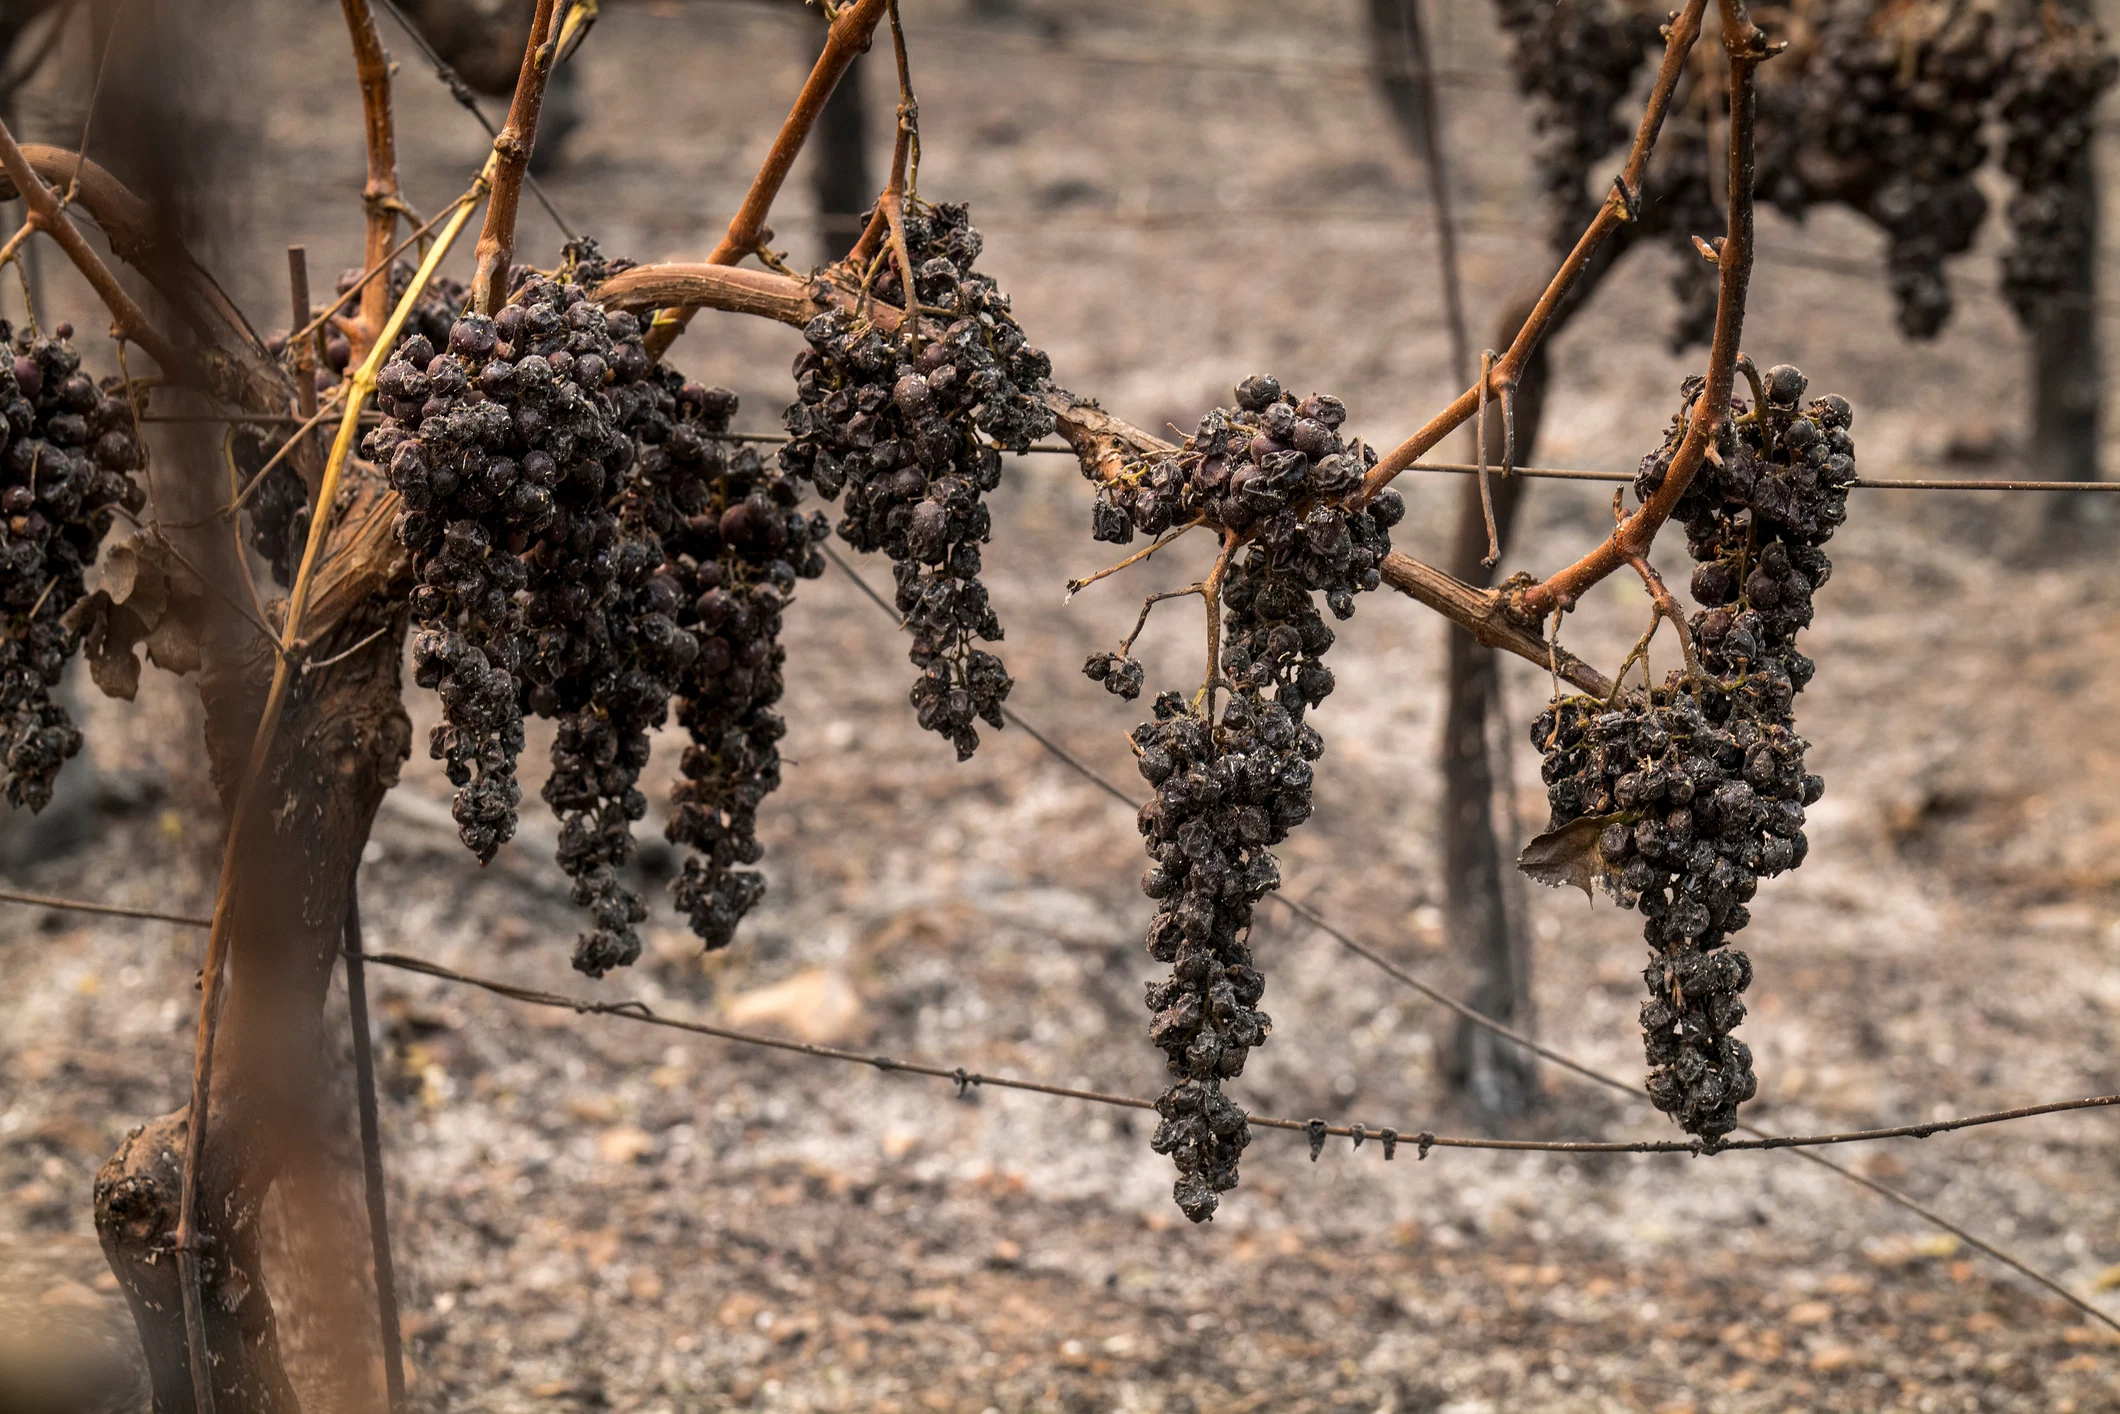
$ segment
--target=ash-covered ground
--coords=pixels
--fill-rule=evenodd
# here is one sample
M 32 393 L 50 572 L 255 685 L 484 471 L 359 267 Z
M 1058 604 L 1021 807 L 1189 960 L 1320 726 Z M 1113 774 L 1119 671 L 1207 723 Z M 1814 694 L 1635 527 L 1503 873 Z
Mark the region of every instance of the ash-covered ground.
M 880 1072 L 511 1002 L 376 969 L 383 1124 L 417 1403 L 431 1409 L 1718 1411 L 2120 1409 L 2120 1351 L 2111 1332 L 1900 1210 L 1790 1153 L 1652 1158 L 1397 1152 L 1261 1131 L 1213 1225 L 1185 1223 L 1142 1114 Z M 1763 885 L 1745 936 L 1761 1094 L 1746 1117 L 1782 1133 L 1887 1125 L 2118 1089 L 2120 604 L 2108 531 L 2055 535 L 2040 497 L 1857 491 L 1805 649 L 1820 667 L 1797 712 L 1826 786 L 1802 869 Z M 1351 431 L 1390 446 L 1452 395 L 1425 182 L 1364 73 L 1366 8 L 1351 1 L 956 5 L 908 6 L 923 129 L 922 194 L 970 202 L 987 255 L 1062 382 L 1147 427 L 1186 426 L 1254 371 L 1347 400 Z M 455 841 L 440 767 L 418 755 L 383 812 L 360 879 L 369 946 L 536 985 L 909 1058 L 1145 1096 L 1164 1082 L 1146 1035 L 1143 859 L 1131 812 L 1012 728 L 964 765 L 912 720 L 901 636 L 837 571 L 803 588 L 788 620 L 787 781 L 762 814 L 771 892 L 728 953 L 703 959 L 661 898 L 643 963 L 596 984 L 566 967 L 577 921 L 540 808 L 484 872 Z M 0 1304 L 119 1348 L 129 1331 L 91 1234 L 92 1174 L 129 1127 L 182 1103 L 190 1061 L 196 931 L 16 908 L 0 915 Z M 805 71 L 816 24 L 789 4 L 610 4 L 580 57 L 583 122 L 546 186 L 570 221 L 637 259 L 697 258 L 712 245 Z M 1800 228 L 1765 214 L 1746 349 L 1850 398 L 1867 475 L 2009 475 L 2024 441 L 2026 344 L 1993 289 L 1993 240 L 1962 264 L 1959 313 L 1934 345 L 1901 342 L 1881 281 L 1788 260 L 1797 251 L 1871 264 L 1877 236 L 1829 213 Z M 1445 989 L 1468 984 L 1439 931 L 1437 747 L 1445 623 L 1389 591 L 1366 597 L 1335 648 L 1314 817 L 1280 851 L 1287 892 Z M 280 323 L 286 243 L 327 273 L 359 259 L 360 122 L 338 11 L 314 2 L 243 9 L 244 43 L 213 50 L 228 148 L 213 266 L 262 328 Z M 1232 1090 L 1254 1112 L 1464 1134 L 1482 1129 L 1438 1073 L 1452 1018 L 1269 904 L 1255 938 L 1275 1031 Z M 988 561 L 1019 713 L 1133 793 L 1125 732 L 1144 716 L 1078 675 L 1086 654 L 1116 645 L 1146 595 L 1205 568 L 1190 544 L 1065 602 L 1063 581 L 1104 564 L 1073 462 L 1038 454 L 1010 464 Z M 189 686 L 153 674 L 135 706 L 80 698 L 94 746 L 72 805 L 10 836 L 47 856 L 3 871 L 10 887 L 204 912 L 218 851 Z M 1838 1153 L 2120 1313 L 2114 1118 L 2095 1112 Z M 1434 5 L 1476 333 L 1551 267 L 1521 114 L 1485 7 Z M 1561 339 L 1539 463 L 1626 470 L 1655 445 L 1698 353 L 1672 355 L 1662 255 L 1623 269 Z M 1577 894 L 1532 890 L 1539 1035 L 1602 1070 L 1639 1077 L 1640 919 Z M 487 144 L 389 23 L 407 198 L 429 211 L 460 191 Z M 678 366 L 742 394 L 741 427 L 777 430 L 795 331 L 709 314 L 676 347 Z M 1604 533 L 1609 488 L 1540 482 L 1502 569 L 1551 570 Z M 1661 1115 L 1548 1068 L 1541 1108 L 1500 1132 L 1521 1137 L 1667 1137 Z M 1638 585 L 1615 577 L 1567 625 L 1569 646 L 1610 670 L 1647 621 Z M 1524 728 L 1549 691 L 1545 674 L 1511 659 L 1504 675 L 1518 816 L 1536 829 L 1546 809 Z M 20 106 L 25 139 L 77 141 L 85 86 L 66 50 Z M 1144 640 L 1152 690 L 1198 679 L 1197 608 L 1160 608 Z M 1431 559 L 1446 545 L 1460 482 L 1412 476 L 1400 547 Z M 817 253 L 801 171 L 774 221 L 798 262 Z M 102 324 L 45 251 L 48 313 Z M 521 254 L 554 261 L 557 229 L 526 200 Z M 894 96 L 878 55 L 867 94 L 881 144 Z M 650 771 L 663 795 L 678 749 L 666 734 Z M 311 1387 L 314 1408 L 362 1408 L 348 1392 Z M 534 802 L 545 738 L 533 734 L 524 798 Z M 413 693 L 417 742 L 435 706 Z

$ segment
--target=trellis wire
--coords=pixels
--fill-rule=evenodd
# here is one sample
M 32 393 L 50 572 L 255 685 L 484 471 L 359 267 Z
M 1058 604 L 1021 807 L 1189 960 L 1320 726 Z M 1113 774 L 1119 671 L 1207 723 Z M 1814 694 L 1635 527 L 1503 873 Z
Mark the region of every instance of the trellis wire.
M 659 1013 L 640 1000 L 608 1001 L 573 996 L 467 972 L 420 956 L 366 951 L 351 945 L 344 952 L 350 962 L 370 963 L 474 988 L 524 1004 L 623 1019 L 745 1045 L 954 1082 L 961 1096 L 974 1087 L 1016 1090 L 1122 1108 L 1154 1111 L 1154 1102 L 1145 1098 L 975 1071 L 969 1068 L 810 1043 Z M 1320 1137 L 1348 1138 L 1357 1149 L 1368 1140 L 1384 1141 L 1387 1153 L 1400 1142 L 1416 1145 L 1424 1156 L 1431 1147 L 1518 1152 L 1711 1155 L 1718 1152 L 1808 1148 L 1933 1135 L 2052 1114 L 2120 1106 L 2120 1093 L 2071 1099 L 1893 1127 L 1809 1135 L 1771 1136 L 1713 1144 L 1700 1140 L 1523 1140 L 1437 1134 L 1430 1131 L 1360 1123 L 1333 1125 L 1322 1120 L 1250 1115 L 1252 1125 Z M 0 902 L 159 921 L 196 928 L 211 926 L 207 918 L 0 889 Z
M 1882 490 L 2120 493 L 2120 483 L 2013 479 L 1903 478 L 1857 478 L 1848 483 L 1852 488 Z M 142 414 L 142 423 L 233 423 L 246 425 L 291 426 L 305 425 L 304 420 L 284 415 L 264 415 L 197 413 L 169 414 Z M 1633 472 L 1543 467 L 1511 467 L 1507 476 L 1628 485 L 1637 479 Z M 789 433 L 732 433 L 706 434 L 714 440 L 767 445 L 784 444 L 791 440 Z M 1479 470 L 1475 463 L 1419 462 L 1407 468 L 1408 472 L 1475 476 Z M 1075 456 L 1075 450 L 1063 443 L 1037 443 L 1026 449 L 1035 454 Z M 381 422 L 381 413 L 363 414 L 363 422 Z M 1497 468 L 1489 467 L 1490 475 L 1502 475 Z

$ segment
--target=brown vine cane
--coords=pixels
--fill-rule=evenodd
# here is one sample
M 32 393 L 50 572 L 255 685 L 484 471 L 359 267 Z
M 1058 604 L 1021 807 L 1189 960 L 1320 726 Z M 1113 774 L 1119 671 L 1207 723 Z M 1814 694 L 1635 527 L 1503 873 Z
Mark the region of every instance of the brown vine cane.
M 399 214 L 411 215 L 401 196 L 398 178 L 389 57 L 382 44 L 368 0 L 340 0 L 348 29 L 362 101 L 367 169 L 362 197 L 365 225 L 363 268 L 372 270 L 389 262 Z M 357 360 L 378 336 L 390 309 L 388 280 L 364 283 L 358 324 L 362 337 L 352 349 Z M 306 323 L 311 316 L 306 308 L 299 311 L 294 328 Z
M 709 266 L 733 266 L 757 251 L 769 234 L 765 223 L 772 204 L 825 105 L 846 69 L 870 47 L 875 29 L 884 17 L 887 0 L 854 0 L 834 15 L 821 53 L 723 237 L 706 259 Z M 689 323 L 701 304 L 678 300 L 657 311 L 645 337 L 649 354 L 659 359 Z
M 507 299 L 520 194 L 534 142 L 545 89 L 555 63 L 554 24 L 556 0 L 539 0 L 526 44 L 520 74 L 504 125 L 493 142 L 492 186 L 485 224 L 477 242 L 475 271 L 471 289 L 471 306 L 489 316 L 496 314 Z
M 1686 59 L 1700 33 L 1706 0 L 1691 0 L 1667 26 L 1667 46 L 1625 166 L 1594 218 L 1561 265 L 1510 346 L 1496 362 L 1494 375 L 1486 382 L 1496 391 L 1516 380 L 1526 359 L 1587 267 L 1592 253 L 1631 217 L 1651 155 L 1675 91 L 1684 74 Z M 1480 388 L 1470 388 L 1380 460 L 1369 476 L 1364 490 L 1369 494 L 1379 491 L 1479 411 Z M 1731 10 L 1740 8 L 1735 0 L 1722 0 L 1726 19 Z

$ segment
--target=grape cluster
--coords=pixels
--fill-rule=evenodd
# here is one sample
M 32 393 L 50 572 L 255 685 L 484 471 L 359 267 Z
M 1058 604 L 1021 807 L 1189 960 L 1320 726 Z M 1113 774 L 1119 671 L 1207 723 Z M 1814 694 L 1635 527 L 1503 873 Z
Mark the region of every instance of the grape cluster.
M 640 449 L 630 508 L 657 537 L 666 560 L 651 586 L 672 633 L 696 645 L 674 682 L 678 722 L 689 734 L 665 836 L 691 851 L 673 888 L 678 906 L 709 950 L 728 945 L 738 924 L 764 894 L 764 877 L 747 868 L 763 856 L 755 831 L 758 806 L 781 783 L 778 743 L 787 728 L 773 708 L 783 693 L 782 614 L 799 579 L 816 579 L 826 568 L 821 546 L 831 527 L 824 514 L 800 510 L 802 486 L 790 473 L 765 463 L 750 445 L 733 446 L 724 439 L 738 405 L 736 394 L 687 382 L 666 371 L 652 399 L 626 422 Z
M 1840 3 L 1826 7 L 1795 95 L 1780 104 L 1778 146 L 1803 145 L 1777 164 L 1790 207 L 1813 199 L 1802 173 L 1816 165 L 1836 171 L 1824 194 L 1859 209 L 1885 232 L 1887 277 L 1902 330 L 1909 338 L 1928 339 L 1938 332 L 1953 308 L 1943 261 L 1969 250 L 1988 209 L 1975 177 L 1988 153 L 1983 139 L 1988 109 L 2008 64 L 2006 49 L 2020 36 L 1998 31 L 1993 12 L 1962 6 L 1947 16 L 1912 12 L 1895 23 L 1880 23 L 1872 5 Z
M 70 324 L 59 324 L 49 336 L 20 335 L 0 321 L 0 343 L 12 356 L 0 363 L 0 785 L 10 806 L 40 810 L 49 802 L 57 772 L 82 746 L 81 734 L 51 695 L 81 640 L 61 619 L 86 593 L 84 577 L 119 509 L 137 513 L 145 503 L 145 492 L 131 474 L 144 465 L 144 450 L 135 433 L 134 412 L 118 379 L 98 384 L 81 371 Z
M 633 443 L 618 429 L 613 387 L 645 382 L 652 370 L 631 315 L 605 313 L 573 280 L 531 276 L 495 318 L 468 312 L 453 323 L 443 352 L 422 333 L 406 338 L 380 373 L 377 394 L 386 422 L 367 439 L 367 454 L 384 466 L 403 503 L 395 533 L 414 556 L 415 676 L 440 692 L 444 713 L 429 742 L 458 788 L 455 813 L 464 842 L 484 861 L 513 833 L 520 792 L 515 776 L 525 706 L 544 715 L 579 711 L 613 675 L 615 646 L 636 647 L 631 635 L 614 635 L 606 613 L 621 588 L 633 588 L 657 563 L 644 546 L 622 543 L 612 502 L 633 459 Z M 578 742 L 568 764 L 624 757 Z M 603 795 L 576 783 L 559 787 L 569 798 Z M 595 851 L 569 853 L 576 865 L 593 871 Z
M 2002 164 L 2016 186 L 2007 208 L 2013 241 L 2003 256 L 2003 289 L 2019 319 L 2028 323 L 2056 296 L 2081 293 L 2079 273 L 2091 259 L 2096 225 L 2093 184 L 2080 178 L 2090 157 L 2095 105 L 2120 72 L 2120 60 L 2104 47 L 2082 5 L 2055 5 L 2033 37 L 2013 49 L 1997 107 L 2004 136 Z
M 2009 208 L 2016 242 L 2006 260 L 2007 288 L 2022 318 L 2066 288 L 2089 229 L 2079 190 L 2068 181 L 2087 140 L 2094 104 L 2114 77 L 2113 61 L 2080 0 L 2059 4 L 1957 5 L 1927 0 L 1882 9 L 1868 0 L 1802 0 L 1789 7 L 1788 50 L 1758 71 L 1755 135 L 1756 191 L 1794 218 L 1828 202 L 1859 211 L 1886 234 L 1887 279 L 1908 338 L 1933 338 L 1953 309 L 1943 262 L 1970 249 L 1988 208 L 1976 176 L 1989 155 L 1985 130 L 1997 118 L 2007 135 L 2002 164 L 2018 188 Z M 1533 100 L 1541 181 L 1554 202 L 1556 246 L 1569 249 L 1609 189 L 1611 173 L 1598 168 L 1632 133 L 1619 112 L 1641 67 L 1663 43 L 1650 8 L 1622 0 L 1497 0 L 1520 90 Z M 1641 191 L 1637 217 L 1619 230 L 1615 249 L 1637 242 L 1662 243 L 1679 257 L 1672 283 L 1680 305 L 1674 343 L 1706 341 L 1713 325 L 1716 274 L 1691 243 L 1720 231 L 1727 94 L 1700 95 L 1697 66 L 1680 81 Z M 1713 124 L 1679 120 L 1708 107 Z
M 249 487 L 262 470 L 264 475 L 243 506 L 249 523 L 248 543 L 267 563 L 275 582 L 284 588 L 292 585 L 307 538 L 310 521 L 307 488 L 289 456 L 265 470 L 282 440 L 256 424 L 237 424 L 230 426 L 228 451 L 241 486 Z
M 780 453 L 783 470 L 811 483 L 826 500 L 843 496 L 838 534 L 858 550 L 882 550 L 893 560 L 897 604 L 912 638 L 909 657 L 921 671 L 909 694 L 921 727 L 949 738 L 962 761 L 977 749 L 977 720 L 1001 726 L 1001 704 L 1014 684 L 997 656 L 973 645 L 1003 637 L 979 571 L 992 520 L 982 497 L 1001 482 L 1001 450 L 1021 452 L 1054 425 L 1041 396 L 1050 379 L 1050 359 L 1028 343 L 993 279 L 972 269 L 983 243 L 962 205 L 911 203 L 903 225 L 920 307 L 949 322 L 937 338 L 909 325 L 890 335 L 858 316 L 836 311 L 820 315 L 804 329 L 808 347 L 796 359 L 797 400 L 784 415 L 791 440 Z M 872 285 L 877 301 L 902 304 L 904 295 L 895 263 L 887 259 Z
M 1584 819 L 1603 825 L 1595 842 L 1608 885 L 1623 904 L 1640 909 L 1653 955 L 1644 975 L 1651 997 L 1641 1011 L 1652 1101 L 1688 1131 L 1712 1142 L 1735 1128 L 1737 1108 L 1756 1091 L 1749 1048 L 1731 1033 L 1742 1019 L 1752 964 L 1726 942 L 1747 925 L 1758 880 L 1798 866 L 1806 856 L 1805 808 L 1820 799 L 1824 782 L 1805 770 L 1805 741 L 1794 732 L 1792 702 L 1815 671 L 1794 640 L 1812 620 L 1814 596 L 1831 572 L 1822 546 L 1843 521 L 1855 470 L 1848 403 L 1830 395 L 1799 409 L 1807 384 L 1801 372 L 1786 365 L 1767 370 L 1756 416 L 1737 400 L 1717 440 L 1720 463 L 1704 462 L 1675 509 L 1697 564 L 1690 587 L 1701 607 L 1686 626 L 1701 670 L 1698 679 L 1677 672 L 1652 690 L 1630 689 L 1613 704 L 1576 696 L 1554 702 L 1534 724 L 1555 830 Z M 1635 489 L 1644 501 L 1662 485 L 1703 384 L 1695 377 L 1663 446 L 1644 460 Z
M 1344 619 L 1353 613 L 1354 594 L 1377 587 L 1391 527 L 1404 516 L 1403 497 L 1388 488 L 1358 509 L 1353 500 L 1376 457 L 1372 448 L 1340 437 L 1346 409 L 1338 398 L 1317 393 L 1298 401 L 1271 375 L 1253 375 L 1237 386 L 1235 409 L 1216 408 L 1203 416 L 1178 453 L 1147 460 L 1118 479 L 1100 482 L 1092 508 L 1092 534 L 1099 540 L 1125 545 L 1139 532 L 1152 536 L 1198 520 L 1244 536 L 1258 549 L 1257 563 L 1274 565 L 1276 577 L 1325 594 L 1334 616 Z M 1084 674 L 1127 701 L 1138 696 L 1144 680 L 1143 666 L 1123 652 L 1091 655 Z M 1231 593 L 1252 573 L 1249 560 L 1231 586 Z
M 1121 538 L 1117 524 L 1158 534 L 1178 515 L 1209 515 L 1247 540 L 1219 587 L 1221 648 L 1212 688 L 1230 694 L 1217 719 L 1212 689 L 1202 705 L 1166 691 L 1131 738 L 1141 773 L 1156 792 L 1138 820 L 1153 862 L 1141 885 L 1158 906 L 1146 940 L 1151 958 L 1172 966 L 1168 978 L 1147 988 L 1151 1042 L 1164 1051 L 1174 1082 L 1159 1099 L 1153 1149 L 1172 1158 L 1178 1173 L 1173 1196 L 1191 1221 L 1207 1221 L 1237 1179 L 1238 1160 L 1250 1137 L 1245 1115 L 1221 1090 L 1271 1029 L 1259 1006 L 1265 983 L 1246 942 L 1256 904 L 1281 881 L 1271 848 L 1312 813 L 1313 766 L 1325 745 L 1306 717 L 1334 688 L 1322 659 L 1335 637 L 1318 608 L 1318 595 L 1340 619 L 1352 614 L 1355 594 L 1373 587 L 1404 501 L 1388 489 L 1363 506 L 1355 503 L 1370 457 L 1338 438 L 1345 412 L 1336 398 L 1289 398 L 1271 377 L 1255 376 L 1238 386 L 1238 409 L 1210 411 L 1180 454 L 1158 460 L 1138 479 L 1099 496 L 1099 538 Z M 1122 654 L 1099 654 L 1084 671 L 1125 699 L 1139 693 L 1142 665 Z

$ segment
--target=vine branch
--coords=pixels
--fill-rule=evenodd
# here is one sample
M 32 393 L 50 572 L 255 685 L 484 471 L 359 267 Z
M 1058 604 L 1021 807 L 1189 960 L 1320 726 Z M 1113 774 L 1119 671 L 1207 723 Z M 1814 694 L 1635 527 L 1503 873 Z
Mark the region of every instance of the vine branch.
M 757 250 L 767 235 L 766 220 L 771 206 L 833 90 L 853 62 L 870 48 L 876 28 L 885 15 L 888 0 L 854 0 L 831 19 L 823 49 L 721 241 L 707 257 L 707 266 L 733 266 Z M 647 351 L 659 359 L 705 302 L 674 301 L 657 313 L 645 337 Z
M 86 212 L 102 231 L 115 255 L 143 275 L 180 315 L 198 343 L 189 351 L 213 395 L 248 411 L 285 415 L 295 406 L 292 386 L 284 368 L 268 351 L 238 307 L 171 233 L 158 228 L 146 203 L 100 166 L 66 149 L 31 143 L 19 147 L 31 174 L 46 183 L 65 183 L 72 194 L 70 206 Z M 0 201 L 15 199 L 36 182 L 0 165 Z
M 366 228 L 363 266 L 372 270 L 388 262 L 395 235 L 396 221 L 403 204 L 398 181 L 388 55 L 383 46 L 368 0 L 340 0 L 352 47 L 363 106 L 367 172 L 363 193 Z M 355 351 L 357 357 L 378 335 L 390 309 L 388 280 L 368 282 L 362 293 L 360 316 L 363 343 Z M 311 317 L 306 309 L 300 312 L 297 325 Z
M 1723 44 L 1729 63 L 1727 233 L 1714 251 L 1719 274 L 1716 322 L 1707 366 L 1706 383 L 1662 486 L 1588 555 L 1520 594 L 1520 608 L 1533 618 L 1576 602 L 1583 592 L 1622 566 L 1645 558 L 1656 535 L 1683 496 L 1729 414 L 1730 396 L 1737 367 L 1753 253 L 1755 71 L 1758 65 L 1778 51 L 1749 19 L 1742 0 L 1722 0 Z
M 172 377 L 182 372 L 187 364 L 176 346 L 150 322 L 144 311 L 123 288 L 110 268 L 98 257 L 62 208 L 58 196 L 36 171 L 4 122 L 0 122 L 0 162 L 30 211 L 25 224 L 50 236 L 63 250 L 111 312 L 116 336 L 140 346 Z
M 1666 49 L 1625 167 L 1597 214 L 1555 274 L 1493 373 L 1465 392 L 1381 460 L 1365 479 L 1363 497 L 1371 497 L 1479 411 L 1482 388 L 1512 384 L 1588 265 L 1592 254 L 1620 225 L 1632 219 L 1649 159 L 1675 91 L 1684 74 L 1686 59 L 1700 33 L 1706 0 L 1690 0 L 1666 28 Z
M 555 0 L 539 0 L 527 39 L 521 69 L 507 116 L 493 144 L 492 187 L 485 223 L 476 246 L 476 262 L 470 302 L 471 307 L 491 316 L 506 302 L 521 190 L 533 146 L 544 93 L 554 64 Z

